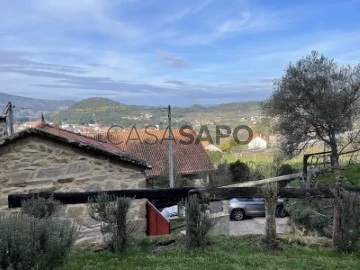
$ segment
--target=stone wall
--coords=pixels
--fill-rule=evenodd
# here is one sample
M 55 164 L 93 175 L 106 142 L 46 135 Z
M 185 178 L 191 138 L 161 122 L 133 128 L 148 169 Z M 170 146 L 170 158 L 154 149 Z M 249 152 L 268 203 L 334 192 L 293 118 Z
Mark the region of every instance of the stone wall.
M 88 213 L 88 208 L 86 204 L 75 204 L 73 205 L 68 205 L 62 206 L 57 216 L 64 217 L 73 220 L 79 226 L 79 230 L 78 239 L 76 243 L 77 245 L 88 246 L 102 243 L 102 236 L 100 230 L 100 224 L 97 222 L 91 219 Z M 127 219 L 129 222 L 129 227 L 134 229 L 133 233 L 138 236 L 145 235 L 147 229 L 146 208 L 146 199 L 138 199 L 136 200 L 132 200 L 129 211 L 127 215 Z
M 55 192 L 74 192 L 146 188 L 146 179 L 141 167 L 101 155 L 96 155 L 88 150 L 35 135 L 14 141 L 9 144 L 0 146 L 0 212 L 13 211 L 7 207 L 7 198 L 9 194 L 24 193 L 35 193 L 44 191 Z M 64 206 L 60 217 L 69 217 L 80 225 L 80 237 L 78 242 L 98 242 L 100 238 L 99 225 L 92 221 L 87 214 L 86 205 L 77 204 Z M 143 234 L 146 229 L 146 207 L 143 200 L 134 200 L 129 214 L 131 218 L 139 224 L 137 231 Z
M 4 121 L 3 118 L 0 118 L 0 140 L 5 139 L 3 138 L 7 137 L 7 127 L 6 122 L 2 122 Z

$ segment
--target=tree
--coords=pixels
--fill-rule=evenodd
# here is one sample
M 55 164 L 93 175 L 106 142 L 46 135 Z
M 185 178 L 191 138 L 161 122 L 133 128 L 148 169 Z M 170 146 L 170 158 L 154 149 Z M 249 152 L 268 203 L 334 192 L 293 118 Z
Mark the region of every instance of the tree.
M 232 180 L 234 182 L 240 182 L 249 181 L 250 179 L 250 170 L 247 164 L 238 160 L 236 162 L 232 163 L 229 165 L 229 169 L 231 174 Z
M 341 185 L 341 180 L 339 166 L 339 155 L 344 148 L 340 149 L 338 140 L 339 134 L 352 129 L 354 119 L 358 114 L 358 105 L 360 94 L 360 65 L 353 67 L 348 66 L 344 67 L 338 67 L 334 61 L 314 51 L 311 54 L 299 60 L 294 64 L 290 63 L 281 79 L 275 82 L 275 90 L 269 99 L 262 104 L 263 111 L 269 116 L 278 118 L 278 129 L 285 139 L 282 149 L 288 154 L 295 154 L 307 146 L 310 141 L 314 139 L 319 139 L 325 142 L 331 148 L 331 166 L 335 174 L 335 182 L 337 194 Z M 333 237 L 334 245 L 337 247 L 340 240 L 340 212 L 339 203 L 334 209 L 334 233 Z
M 266 115 L 273 117 L 278 117 L 278 128 L 281 134 L 285 136 L 286 140 L 283 149 L 289 154 L 293 154 L 305 147 L 310 140 L 315 139 L 319 139 L 325 142 L 331 149 L 332 163 L 332 168 L 338 171 L 338 159 L 340 151 L 338 147 L 337 135 L 349 130 L 351 130 L 354 119 L 358 112 L 358 103 L 360 95 L 360 64 L 353 68 L 349 66 L 339 68 L 333 60 L 330 60 L 316 52 L 312 52 L 311 54 L 295 63 L 289 65 L 283 77 L 275 83 L 275 90 L 271 97 L 261 105 Z M 337 177 L 337 185 L 339 185 L 340 177 Z

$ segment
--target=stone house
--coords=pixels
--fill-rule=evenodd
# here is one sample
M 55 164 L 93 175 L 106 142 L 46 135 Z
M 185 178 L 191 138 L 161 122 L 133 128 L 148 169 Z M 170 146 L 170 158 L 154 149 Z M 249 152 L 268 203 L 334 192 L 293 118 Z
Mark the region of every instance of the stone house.
M 27 129 L 0 140 L 0 213 L 9 212 L 7 199 L 9 194 L 48 192 L 75 192 L 146 188 L 146 177 L 145 170 L 152 168 L 147 162 L 124 153 L 116 146 L 48 125 L 44 123 L 36 128 Z M 59 215 L 73 219 L 80 227 L 80 231 L 78 243 L 89 243 L 102 241 L 99 231 L 99 224 L 91 220 L 87 213 L 87 208 L 85 204 L 65 205 Z M 144 234 L 146 230 L 146 200 L 134 200 L 129 213 L 136 226 L 139 234 Z

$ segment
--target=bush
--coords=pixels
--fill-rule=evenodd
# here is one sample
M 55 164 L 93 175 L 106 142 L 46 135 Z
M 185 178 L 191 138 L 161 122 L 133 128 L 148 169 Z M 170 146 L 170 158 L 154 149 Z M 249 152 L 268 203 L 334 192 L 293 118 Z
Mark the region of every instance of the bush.
M 125 251 L 131 237 L 132 232 L 134 228 L 127 221 L 126 216 L 128 211 L 130 207 L 131 199 L 124 197 L 115 198 L 114 196 L 110 196 L 106 193 L 100 193 L 99 195 L 93 198 L 89 202 L 89 214 L 91 218 L 101 223 L 101 231 L 104 237 L 105 245 L 109 251 L 117 253 Z
M 9 216 L 4 216 L 0 217 L 0 269 L 5 270 L 15 269 L 16 270 L 29 270 L 33 269 L 42 270 L 49 270 L 54 269 L 62 265 L 66 259 L 76 239 L 76 227 L 73 226 L 70 221 L 49 219 L 39 219 L 34 217 L 21 215 L 13 215 Z
M 159 175 L 154 177 L 152 180 L 152 184 L 151 188 L 155 188 L 159 187 L 164 188 L 169 187 L 169 170 L 167 169 Z M 179 187 L 185 186 L 189 186 L 193 185 L 193 181 L 191 179 L 181 176 L 175 169 L 173 172 L 174 186 Z
M 246 163 L 242 162 L 239 160 L 238 160 L 235 162 L 230 164 L 229 167 L 230 172 L 232 177 L 232 181 L 235 182 L 240 182 L 249 181 L 250 179 L 250 169 Z
M 305 231 L 310 232 L 314 232 L 320 235 L 320 236 L 331 237 L 332 223 L 332 215 L 325 210 L 321 204 L 327 202 L 323 200 L 323 201 L 300 199 L 288 199 L 285 204 L 287 212 L 290 214 L 290 218 L 294 223 L 296 227 L 305 229 Z
M 277 174 L 277 176 L 280 176 L 290 174 L 297 173 L 298 171 L 289 164 L 282 164 L 279 168 Z
M 207 245 L 208 241 L 208 233 L 215 223 L 214 219 L 209 216 L 209 205 L 203 202 L 201 204 L 196 194 L 188 197 L 186 210 L 187 244 L 188 248 L 197 247 L 203 247 Z
M 59 209 L 61 205 L 61 203 L 53 198 L 53 197 L 46 199 L 42 197 L 33 197 L 29 199 L 22 201 L 22 204 L 21 213 L 30 216 L 32 216 L 36 218 L 48 218 L 54 215 Z
M 343 192 L 343 198 L 341 202 L 341 238 L 339 248 L 339 250 L 343 251 L 350 252 L 354 251 L 360 248 L 360 195 L 355 193 L 349 192 Z
M 268 174 L 270 166 L 268 163 L 257 163 L 251 162 L 248 164 L 250 171 L 250 177 L 249 177 L 251 181 L 255 181 L 260 180 L 266 178 L 264 174 Z

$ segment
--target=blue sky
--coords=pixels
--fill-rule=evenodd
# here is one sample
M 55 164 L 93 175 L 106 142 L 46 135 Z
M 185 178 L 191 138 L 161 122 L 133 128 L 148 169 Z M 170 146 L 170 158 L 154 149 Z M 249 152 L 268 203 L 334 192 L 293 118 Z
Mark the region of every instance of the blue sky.
M 78 100 L 94 96 L 108 97 L 127 104 L 166 105 L 186 106 L 197 103 L 206 105 L 238 101 L 264 100 L 271 94 L 274 79 L 280 78 L 289 62 L 293 62 L 315 50 L 336 61 L 341 65 L 358 63 L 360 58 L 360 21 L 358 17 L 360 9 L 360 1 L 350 0 L 328 1 L 287 1 L 179 0 L 0 0 L 0 92 L 37 98 Z

